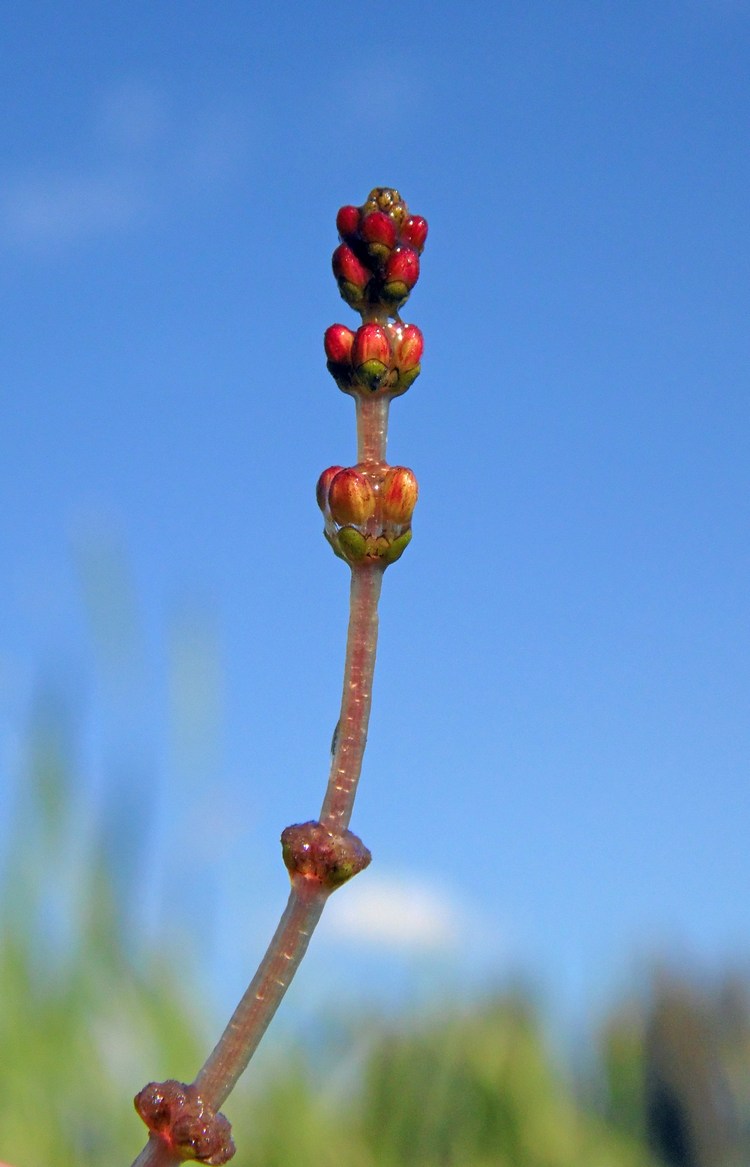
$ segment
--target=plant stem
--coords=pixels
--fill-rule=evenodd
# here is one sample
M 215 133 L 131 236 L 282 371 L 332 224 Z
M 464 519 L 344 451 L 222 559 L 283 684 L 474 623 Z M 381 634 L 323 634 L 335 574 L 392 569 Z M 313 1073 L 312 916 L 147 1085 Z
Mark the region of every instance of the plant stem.
M 322 913 L 330 890 L 313 883 L 299 882 L 292 890 L 284 913 L 258 970 L 216 1046 L 199 1073 L 194 1083 L 202 1098 L 217 1110 L 223 1103 L 249 1062 L 285 993 L 307 949 L 311 935 Z M 345 830 L 350 820 L 367 737 L 377 639 L 377 606 L 382 580 L 382 570 L 370 567 L 352 569 L 349 626 L 339 729 L 328 788 L 321 813 L 321 822 L 330 829 Z
M 173 1167 L 183 1161 L 181 1157 L 170 1153 L 163 1141 L 151 1134 L 145 1147 L 134 1162 L 132 1167 Z
M 248 1064 L 279 1005 L 307 949 L 331 890 L 313 882 L 298 881 L 291 891 L 286 909 L 257 971 L 218 1042 L 193 1083 L 203 1100 L 217 1111 Z M 350 820 L 367 737 L 377 641 L 378 620 L 377 609 L 383 574 L 381 566 L 369 564 L 352 568 L 349 625 L 339 728 L 328 786 L 321 813 L 321 822 L 331 830 L 345 830 Z M 171 1167 L 181 1161 L 160 1140 L 152 1137 L 132 1167 Z
M 328 785 L 319 820 L 327 827 L 338 830 L 346 830 L 350 821 L 366 743 L 371 704 L 378 629 L 378 601 L 382 584 L 383 569 L 375 564 L 365 564 L 352 569 L 350 596 L 350 614 L 340 718 Z
M 356 399 L 357 421 L 358 463 L 369 462 L 380 463 L 385 461 L 386 455 L 387 432 L 390 400 L 386 397 L 363 398 L 359 395 Z
M 308 882 L 300 882 L 291 892 L 284 912 L 262 962 L 215 1048 L 199 1073 L 194 1084 L 202 1098 L 217 1111 L 235 1085 L 256 1049 L 287 989 L 307 949 L 310 938 L 319 919 L 329 893 L 326 889 Z
M 319 820 L 288 826 L 282 834 L 283 858 L 293 881 L 288 903 L 260 966 L 215 1047 L 190 1087 L 178 1082 L 150 1083 L 136 1096 L 136 1107 L 153 1134 L 132 1167 L 172 1167 L 192 1152 L 202 1163 L 224 1163 L 235 1152 L 227 1120 L 218 1111 L 248 1064 L 296 972 L 331 891 L 367 865 L 371 857 L 364 845 L 348 830 L 367 740 L 378 633 L 378 605 L 385 567 L 400 557 L 411 536 L 411 517 L 417 497 L 417 483 L 410 469 L 386 465 L 386 447 L 390 399 L 405 392 L 421 369 L 422 335 L 415 325 L 403 325 L 398 313 L 417 279 L 428 223 L 419 216 L 411 216 L 398 190 L 376 186 L 363 207 L 343 206 L 336 217 L 341 243 L 333 255 L 333 268 L 342 297 L 363 317 L 356 334 L 343 325 L 331 325 L 324 337 L 329 369 L 340 388 L 356 398 L 358 463 L 352 468 L 331 467 L 318 479 L 318 502 L 326 518 L 325 534 L 337 555 L 351 566 L 350 606 L 342 699 L 329 778 Z

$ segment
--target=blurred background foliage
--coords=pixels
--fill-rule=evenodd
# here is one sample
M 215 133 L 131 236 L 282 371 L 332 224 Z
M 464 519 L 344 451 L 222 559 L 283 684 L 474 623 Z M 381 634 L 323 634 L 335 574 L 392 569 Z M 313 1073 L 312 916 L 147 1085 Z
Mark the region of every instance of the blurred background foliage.
M 639 993 L 613 1008 L 573 1066 L 559 1064 L 539 1008 L 525 992 L 508 990 L 413 1017 L 343 1017 L 330 1020 L 292 1047 L 278 1043 L 226 1107 L 240 1148 L 234 1162 L 269 1167 L 375 1167 L 684 1167 L 746 1167 L 750 1160 L 750 996 L 747 980 L 729 974 L 709 982 L 660 970 Z M 204 1016 L 195 959 L 186 948 L 180 954 L 180 986 L 158 950 L 138 941 L 130 922 L 138 887 L 124 887 L 121 860 L 105 815 L 86 821 L 77 773 L 75 730 L 66 704 L 48 692 L 38 700 L 29 731 L 23 785 L 11 814 L 2 884 L 0 966 L 0 1157 L 16 1167 L 96 1167 L 130 1163 L 144 1139 L 130 1102 L 133 1093 L 152 1077 L 192 1078 L 218 1028 L 217 1018 Z

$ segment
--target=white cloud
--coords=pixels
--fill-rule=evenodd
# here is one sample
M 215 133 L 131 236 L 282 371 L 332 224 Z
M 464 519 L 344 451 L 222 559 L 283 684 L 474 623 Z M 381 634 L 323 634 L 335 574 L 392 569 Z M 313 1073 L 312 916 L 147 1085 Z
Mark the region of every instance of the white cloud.
M 335 938 L 367 943 L 402 952 L 451 952 L 461 945 L 468 922 L 452 897 L 441 887 L 408 877 L 367 874 L 332 897 L 325 914 L 326 927 Z

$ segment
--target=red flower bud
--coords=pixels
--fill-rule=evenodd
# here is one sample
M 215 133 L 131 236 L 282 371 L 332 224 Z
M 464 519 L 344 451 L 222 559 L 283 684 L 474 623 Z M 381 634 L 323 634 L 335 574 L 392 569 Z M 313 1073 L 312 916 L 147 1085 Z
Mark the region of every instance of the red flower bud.
M 419 257 L 416 251 L 410 247 L 399 247 L 392 252 L 385 266 L 383 292 L 387 299 L 392 301 L 398 306 L 404 302 L 417 281 L 419 274 Z
M 396 243 L 397 233 L 396 225 L 389 215 L 381 211 L 375 211 L 364 216 L 360 225 L 360 236 L 367 243 L 369 254 L 378 259 L 385 260 Z
M 333 253 L 332 262 L 333 272 L 337 279 L 342 297 L 353 307 L 357 307 L 362 301 L 366 287 L 371 277 L 371 273 L 367 270 L 347 244 L 341 244 Z
M 422 332 L 416 325 L 408 324 L 402 328 L 396 350 L 396 364 L 400 371 L 408 371 L 419 365 L 422 357 L 424 344 Z
M 328 496 L 330 485 L 334 477 L 343 469 L 341 466 L 334 465 L 323 471 L 318 480 L 316 488 L 316 496 L 318 504 L 321 510 L 325 512 L 328 506 Z
M 396 281 L 404 283 L 410 290 L 415 284 L 419 276 L 419 256 L 413 248 L 406 246 L 396 249 L 390 257 L 386 265 L 385 274 L 385 282 Z
M 389 469 L 381 485 L 380 496 L 382 514 L 384 521 L 403 526 L 409 524 L 418 498 L 418 484 L 415 476 L 409 468 L 397 466 Z
M 351 349 L 351 358 L 357 377 L 361 384 L 373 391 L 379 388 L 384 378 L 390 370 L 392 355 L 390 340 L 386 329 L 381 325 L 369 322 L 358 329 Z
M 338 365 L 349 365 L 351 360 L 351 351 L 355 333 L 346 326 L 341 324 L 334 324 L 327 329 L 324 335 L 324 345 L 326 356 L 331 363 Z
M 418 253 L 422 253 L 428 232 L 428 225 L 426 220 L 421 216 L 410 216 L 404 224 L 401 230 L 401 240 L 415 249 Z
M 360 208 L 351 205 L 347 205 L 340 208 L 337 215 L 336 222 L 337 229 L 342 239 L 346 238 L 350 238 L 356 235 L 359 227 L 360 215 Z
M 331 514 L 335 522 L 341 525 L 352 525 L 361 526 L 374 514 L 375 504 L 374 492 L 367 478 L 352 467 L 340 470 L 333 478 L 328 488 L 328 501 Z

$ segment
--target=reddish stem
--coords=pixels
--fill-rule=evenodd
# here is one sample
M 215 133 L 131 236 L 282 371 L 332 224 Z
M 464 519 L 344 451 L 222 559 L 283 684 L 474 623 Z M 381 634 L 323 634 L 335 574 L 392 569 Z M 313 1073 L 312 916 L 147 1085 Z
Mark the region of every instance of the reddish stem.
M 368 462 L 381 463 L 386 459 L 387 430 L 390 400 L 389 396 L 377 396 L 366 399 L 359 395 L 356 398 L 357 419 L 358 463 Z
M 259 968 L 219 1040 L 193 1083 L 204 1101 L 217 1111 L 247 1066 L 278 1007 L 304 955 L 331 889 L 311 881 L 295 881 L 284 913 Z M 350 821 L 367 738 L 378 631 L 377 606 L 384 572 L 380 564 L 366 564 L 352 568 L 349 626 L 339 729 L 328 786 L 320 818 L 329 829 L 344 830 Z M 172 1167 L 181 1161 L 161 1140 L 152 1136 L 132 1167 Z
M 231 1092 L 256 1049 L 287 989 L 307 949 L 310 938 L 323 910 L 329 891 L 320 885 L 306 881 L 298 881 L 291 891 L 286 908 L 261 964 L 216 1046 L 199 1073 L 194 1084 L 202 1098 L 217 1110 Z
M 163 1141 L 151 1134 L 147 1143 L 131 1167 L 173 1167 L 183 1161 L 181 1157 L 170 1152 Z
M 290 866 L 293 884 L 287 906 L 261 964 L 217 1044 L 192 1085 L 201 1102 L 216 1112 L 247 1066 L 298 968 L 334 883 L 303 876 L 304 868 Z M 349 620 L 341 710 L 328 785 L 321 811 L 320 824 L 303 824 L 326 830 L 339 839 L 350 823 L 367 738 L 378 631 L 378 604 L 386 560 L 367 556 L 356 562 L 344 554 L 352 565 Z M 390 394 L 377 392 L 372 394 L 356 392 L 358 462 L 379 470 L 385 466 Z M 152 1135 L 132 1167 L 174 1167 L 182 1158 L 171 1150 L 166 1139 Z M 371 194 L 381 211 L 394 205 L 407 211 L 397 191 L 378 187 Z M 382 303 L 360 310 L 364 321 L 388 326 L 389 312 Z M 357 224 L 361 215 L 355 211 Z
M 328 786 L 321 811 L 321 822 L 332 829 L 343 830 L 349 826 L 366 743 L 371 705 L 378 627 L 378 602 L 382 583 L 383 569 L 379 564 L 366 562 L 352 569 L 350 596 L 350 614 L 340 718 Z

